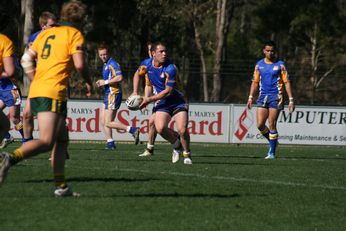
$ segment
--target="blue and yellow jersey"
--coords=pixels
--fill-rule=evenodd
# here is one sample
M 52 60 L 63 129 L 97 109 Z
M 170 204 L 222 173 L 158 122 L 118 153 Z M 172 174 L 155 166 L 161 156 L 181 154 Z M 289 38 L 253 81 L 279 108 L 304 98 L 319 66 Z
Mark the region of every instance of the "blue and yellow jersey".
M 109 80 L 113 78 L 118 78 L 122 76 L 122 72 L 121 71 L 120 66 L 113 58 L 109 58 L 107 62 L 103 64 L 103 73 L 102 71 L 103 79 L 105 80 Z M 109 85 L 104 85 L 104 93 L 107 94 L 112 93 L 110 94 L 115 94 L 122 93 L 122 90 L 120 82 Z
M 290 80 L 285 63 L 282 61 L 278 61 L 274 63 L 266 63 L 264 59 L 257 62 L 254 72 L 252 80 L 259 83 L 259 95 L 282 95 L 283 89 L 283 84 Z
M 146 80 L 146 85 L 153 87 L 153 93 L 156 95 L 162 91 L 168 86 L 173 88 L 172 94 L 165 98 L 160 100 L 162 103 L 169 102 L 173 102 L 177 99 L 184 99 L 184 95 L 182 90 L 182 86 L 179 79 L 177 69 L 175 65 L 169 60 L 165 62 L 160 68 L 154 67 L 152 58 L 148 58 L 142 62 L 137 70 L 140 76 L 145 76 Z
M 28 49 L 29 45 L 30 45 L 34 42 L 39 34 L 42 30 L 38 31 L 34 33 L 30 36 L 28 40 L 27 47 Z
M 0 73 L 1 75 L 4 70 L 3 69 L 3 58 L 10 57 L 14 57 L 17 66 L 18 60 L 14 54 L 14 50 L 13 43 L 7 36 L 0 33 Z M 16 86 L 14 75 L 9 78 L 8 77 L 2 78 L 0 78 L 0 90 L 10 90 L 18 88 Z

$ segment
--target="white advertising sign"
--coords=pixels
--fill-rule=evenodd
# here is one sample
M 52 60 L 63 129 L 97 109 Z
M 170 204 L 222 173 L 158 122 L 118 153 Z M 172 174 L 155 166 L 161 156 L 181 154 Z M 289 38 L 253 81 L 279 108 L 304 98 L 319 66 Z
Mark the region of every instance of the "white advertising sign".
M 279 135 L 279 142 L 283 144 L 304 144 L 327 145 L 346 145 L 346 108 L 340 107 L 335 108 L 327 107 L 318 107 L 298 106 L 295 111 L 291 115 L 286 109 L 280 113 L 277 124 L 277 127 Z M 267 141 L 259 132 L 256 126 L 256 122 L 255 118 L 256 108 L 248 110 L 244 106 L 234 105 L 233 110 L 233 130 L 231 136 L 231 143 L 266 143 Z
M 235 143 L 267 143 L 267 141 L 259 132 L 256 126 L 255 107 L 251 110 L 247 110 L 244 105 L 200 104 L 191 104 L 189 111 L 189 119 L 188 128 L 192 142 Z M 279 134 L 279 142 L 283 144 L 300 144 L 323 145 L 346 145 L 346 107 L 319 107 L 297 106 L 296 110 L 290 115 L 286 109 L 280 113 L 278 120 L 277 126 Z M 100 108 L 102 105 L 101 100 L 70 100 L 68 103 L 68 115 L 67 122 L 71 140 L 105 140 L 102 127 L 100 121 Z M 129 111 L 123 102 L 117 114 L 117 120 L 127 125 L 140 127 L 140 140 L 147 141 L 148 126 L 152 108 L 152 105 L 145 110 L 139 111 Z M 132 136 L 128 133 L 113 130 L 114 139 L 118 141 L 132 141 Z M 11 134 L 16 138 L 20 138 L 19 132 L 15 131 L 12 123 Z M 38 132 L 37 121 L 35 121 L 35 126 L 34 137 L 38 137 Z M 172 129 L 176 125 L 174 120 L 169 125 Z M 162 137 L 158 136 L 157 141 L 163 141 Z M 5 113 L 8 113 L 8 109 L 5 109 Z
M 227 143 L 229 142 L 229 121 L 230 107 L 223 105 L 191 104 L 189 111 L 189 120 L 188 127 L 192 142 L 204 142 Z M 100 122 L 100 108 L 102 105 L 101 101 L 81 100 L 68 100 L 68 113 L 67 122 L 69 130 L 69 135 L 71 140 L 105 140 L 102 126 Z M 117 114 L 117 120 L 127 125 L 136 127 L 140 127 L 140 139 L 146 142 L 147 138 L 149 119 L 152 109 L 152 105 L 149 106 L 148 109 L 140 111 L 131 111 L 127 109 L 123 102 Z M 118 141 L 132 141 L 133 139 L 129 133 L 113 130 L 113 138 Z M 14 131 L 12 124 L 11 133 L 15 138 L 20 138 L 19 132 Z M 34 137 L 38 137 L 38 133 L 37 120 L 34 121 L 35 126 Z M 175 124 L 174 120 L 168 125 L 174 129 Z M 156 140 L 163 141 L 163 140 L 159 135 Z M 25 99 L 24 101 L 22 105 L 25 105 Z

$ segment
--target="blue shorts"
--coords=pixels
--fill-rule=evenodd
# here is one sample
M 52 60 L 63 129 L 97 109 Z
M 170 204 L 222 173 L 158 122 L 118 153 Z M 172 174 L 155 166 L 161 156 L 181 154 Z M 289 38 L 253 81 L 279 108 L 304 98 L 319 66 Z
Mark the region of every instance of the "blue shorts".
M 15 105 L 20 105 L 22 101 L 21 94 L 19 89 L 14 89 L 10 90 L 0 90 L 0 101 L 1 99 L 4 103 L 6 107 L 17 106 Z
M 169 105 L 163 104 L 155 105 L 153 109 L 153 113 L 157 112 L 157 111 L 169 113 L 168 114 L 172 117 L 176 114 L 181 111 L 185 111 L 188 112 L 188 105 L 184 102 L 178 102 L 180 103 L 168 104 Z
M 280 110 L 284 109 L 283 108 L 283 100 L 281 95 L 270 95 L 260 94 L 256 102 L 258 107 L 267 108 L 272 108 Z
M 105 94 L 104 97 L 104 109 L 114 110 L 118 110 L 120 108 L 122 100 L 122 95 L 121 93 L 115 94 L 111 94 Z

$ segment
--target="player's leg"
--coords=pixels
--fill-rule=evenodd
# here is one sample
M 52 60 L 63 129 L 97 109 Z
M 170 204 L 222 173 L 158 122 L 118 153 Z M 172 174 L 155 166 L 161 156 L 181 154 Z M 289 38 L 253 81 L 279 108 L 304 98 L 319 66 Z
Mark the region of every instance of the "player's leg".
M 9 106 L 9 111 L 10 119 L 13 123 L 15 126 L 15 130 L 17 130 L 21 135 L 23 140 L 24 137 L 23 124 L 20 117 L 20 104 L 18 105 L 14 105 L 10 107 Z
M 190 149 L 190 136 L 188 132 L 187 126 L 188 122 L 188 115 L 187 111 L 180 111 L 174 116 L 176 125 L 177 131 L 179 135 L 181 144 L 183 148 L 184 164 L 192 164 Z
M 269 109 L 267 108 L 262 107 L 258 107 L 256 111 L 256 123 L 257 127 L 262 134 L 263 134 L 262 131 L 266 130 L 266 122 L 268 118 L 269 114 Z M 268 132 L 269 133 L 269 130 L 268 128 Z M 268 134 L 268 136 L 270 135 Z
M 2 149 L 6 147 L 6 146 L 12 142 L 13 142 L 14 139 L 9 132 L 9 130 L 8 128 L 1 137 L 3 137 L 0 140 L 0 149 Z M 5 102 L 6 98 L 4 98 L 6 94 L 5 93 L 4 91 L 0 91 L 0 111 L 2 112 L 6 106 Z M 8 118 L 7 121 L 9 121 Z
M 138 156 L 149 156 L 154 155 L 154 146 L 157 134 L 157 132 L 155 126 L 155 113 L 154 113 L 150 116 L 149 120 L 148 141 L 147 145 L 143 153 Z
M 65 178 L 65 163 L 68 144 L 69 139 L 68 136 L 68 130 L 65 123 L 64 119 L 63 119 L 59 121 L 58 130 L 58 136 L 52 151 L 52 165 L 54 176 L 55 188 L 54 194 L 57 196 L 78 196 L 79 194 L 72 191 L 71 185 L 67 185 Z
M 3 112 L 3 111 L 0 110 L 0 139 L 1 141 L 4 137 L 6 133 L 7 134 L 10 127 L 10 123 L 7 117 Z
M 277 119 L 281 110 L 274 108 L 269 108 L 268 124 L 270 133 L 269 136 L 269 144 L 270 146 L 267 159 L 271 159 L 275 157 L 276 149 L 278 142 L 277 122 Z
M 136 140 L 139 139 L 139 128 L 130 126 L 128 126 L 114 119 L 116 116 L 117 110 L 110 110 L 108 111 L 112 111 L 112 115 L 110 116 L 109 117 L 109 120 L 107 120 L 106 125 L 109 129 L 115 129 L 121 131 L 125 131 L 131 134 L 135 138 L 135 144 L 138 144 L 139 140 L 137 142 Z M 113 120 L 110 119 L 111 118 L 113 118 Z
M 175 135 L 174 131 L 168 127 L 168 123 L 169 123 L 171 119 L 171 115 L 166 112 L 162 111 L 157 111 L 155 117 L 155 127 L 158 134 L 159 134 L 166 140 L 172 144 L 173 144 L 176 142 L 177 138 Z
M 172 144 L 173 148 L 172 158 L 172 162 L 175 163 L 179 160 L 181 146 L 180 139 L 177 137 L 176 132 L 169 128 L 168 125 L 171 119 L 172 118 L 170 114 L 164 111 L 156 111 L 155 120 L 155 127 L 158 134 L 159 134 L 170 143 Z
M 113 112 L 112 119 L 108 120 L 107 119 L 106 126 L 112 129 L 116 129 L 121 131 L 125 131 L 131 134 L 134 138 L 134 143 L 137 145 L 139 142 L 139 128 L 137 127 L 128 126 L 116 120 L 115 120 L 118 108 L 119 109 L 120 108 L 122 99 L 122 94 L 111 94 L 109 98 L 108 99 L 108 108 L 113 110 Z
M 115 142 L 114 141 L 112 137 L 112 130 L 110 127 L 106 126 L 107 122 L 113 119 L 114 119 L 115 115 L 113 114 L 113 110 L 110 110 L 105 108 L 101 108 L 101 113 L 100 117 L 101 123 L 103 127 L 106 140 L 106 149 L 112 150 L 116 148 Z
M 56 113 L 52 112 L 44 111 L 46 112 L 39 112 L 37 116 L 38 118 L 38 126 L 40 127 L 39 134 L 39 139 L 29 141 L 23 144 L 17 149 L 12 153 L 1 153 L 0 159 L 5 160 L 0 163 L 0 183 L 2 183 L 6 175 L 9 168 L 14 165 L 23 160 L 31 157 L 40 153 L 46 152 L 52 149 L 57 135 L 57 126 L 55 126 L 58 122 L 61 116 Z
M 267 108 L 262 107 L 258 107 L 256 111 L 256 123 L 257 127 L 263 135 L 262 131 L 266 128 L 266 122 L 269 116 L 269 109 Z M 266 159 L 271 159 L 275 157 L 272 154 L 270 147 L 270 140 L 269 143 L 269 148 L 268 155 L 267 153 Z M 268 130 L 268 139 L 269 137 L 269 128 Z
M 33 135 L 32 135 L 34 127 L 33 120 L 33 116 L 31 112 L 31 107 L 30 100 L 31 99 L 27 98 L 23 112 L 22 118 L 23 122 L 24 137 L 22 141 L 23 143 L 33 139 Z

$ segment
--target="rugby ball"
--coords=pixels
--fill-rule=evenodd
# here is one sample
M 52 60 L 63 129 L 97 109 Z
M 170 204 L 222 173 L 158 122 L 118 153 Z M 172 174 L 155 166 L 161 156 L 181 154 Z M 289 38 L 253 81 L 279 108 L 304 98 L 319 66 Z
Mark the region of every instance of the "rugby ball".
M 125 103 L 129 110 L 137 110 L 141 109 L 139 107 L 143 100 L 143 98 L 139 95 L 133 95 L 131 96 L 127 99 Z

